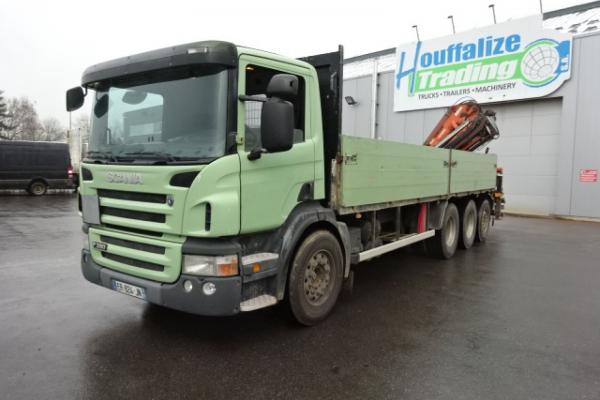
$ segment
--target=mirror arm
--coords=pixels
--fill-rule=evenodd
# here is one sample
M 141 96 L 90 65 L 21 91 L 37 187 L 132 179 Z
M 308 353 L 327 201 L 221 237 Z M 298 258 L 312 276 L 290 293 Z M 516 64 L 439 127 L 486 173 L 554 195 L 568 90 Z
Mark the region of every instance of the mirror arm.
M 266 149 L 262 148 L 255 148 L 251 150 L 247 157 L 250 161 L 256 160 L 260 158 L 262 158 L 261 157 L 263 153 L 267 153 Z

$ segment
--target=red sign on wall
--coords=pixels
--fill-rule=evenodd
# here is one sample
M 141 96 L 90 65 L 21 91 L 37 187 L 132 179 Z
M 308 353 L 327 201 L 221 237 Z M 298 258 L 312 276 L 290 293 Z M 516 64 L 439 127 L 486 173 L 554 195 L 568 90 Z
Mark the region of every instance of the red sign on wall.
M 580 172 L 579 177 L 579 181 L 582 182 L 597 182 L 598 180 L 598 170 L 596 169 L 581 169 Z

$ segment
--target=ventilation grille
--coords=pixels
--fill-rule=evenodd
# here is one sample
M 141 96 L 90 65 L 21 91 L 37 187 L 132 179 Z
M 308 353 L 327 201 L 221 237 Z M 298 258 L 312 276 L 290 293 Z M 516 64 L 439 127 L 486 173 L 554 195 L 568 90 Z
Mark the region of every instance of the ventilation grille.
M 140 220 L 151 222 L 161 223 L 165 223 L 166 219 L 166 215 L 162 214 L 147 212 L 130 210 L 104 206 L 100 208 L 102 214 L 131 219 Z
M 152 245 L 143 243 L 135 242 L 128 240 L 102 235 L 100 237 L 101 241 L 108 244 L 112 244 L 118 246 L 152 253 L 157 254 L 165 254 L 165 248 L 161 246 Z
M 103 197 L 122 200 L 126 200 L 142 202 L 155 203 L 163 204 L 166 203 L 166 195 L 162 194 L 145 193 L 113 190 L 105 189 L 97 189 L 98 196 Z
M 142 235 L 146 235 L 156 237 L 162 237 L 163 234 L 160 232 L 149 231 L 147 230 L 116 225 L 110 224 L 105 224 L 106 227 L 112 229 L 134 233 Z
M 129 265 L 136 267 L 160 272 L 164 271 L 164 266 L 159 264 L 152 263 L 135 259 L 114 254 L 106 252 L 102 252 L 102 257 L 114 261 L 124 264 Z

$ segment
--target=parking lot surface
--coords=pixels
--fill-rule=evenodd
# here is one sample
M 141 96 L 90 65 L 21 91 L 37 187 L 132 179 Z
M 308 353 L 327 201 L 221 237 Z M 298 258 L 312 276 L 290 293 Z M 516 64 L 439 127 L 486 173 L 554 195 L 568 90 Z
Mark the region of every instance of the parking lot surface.
M 600 225 L 592 223 L 509 217 L 496 223 L 488 243 L 459 253 L 449 261 L 430 260 L 409 250 L 392 253 L 357 267 L 354 292 L 343 296 L 330 318 L 314 328 L 300 328 L 288 319 L 282 306 L 228 318 L 204 318 L 166 310 L 90 284 L 81 276 L 79 262 L 82 234 L 74 195 L 53 195 L 40 198 L 25 196 L 0 196 L 0 395 L 2 399 L 138 398 L 143 399 L 176 398 L 203 399 L 261 398 L 374 399 L 600 399 Z

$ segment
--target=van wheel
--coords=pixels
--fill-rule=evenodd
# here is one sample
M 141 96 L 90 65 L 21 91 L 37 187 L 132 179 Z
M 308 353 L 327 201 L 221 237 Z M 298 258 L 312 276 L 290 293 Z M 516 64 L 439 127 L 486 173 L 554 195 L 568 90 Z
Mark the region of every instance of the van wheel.
M 478 216 L 477 215 L 477 208 L 475 203 L 473 200 L 469 200 L 461 211 L 462 211 L 461 220 L 461 226 L 459 240 L 459 246 L 463 249 L 469 249 L 473 244 L 475 240 L 477 229 Z
M 486 241 L 490 231 L 492 218 L 490 201 L 487 198 L 480 203 L 478 213 L 478 218 L 476 235 L 475 239 L 479 242 L 484 242 Z
M 441 229 L 435 231 L 435 236 L 427 240 L 425 244 L 427 253 L 434 257 L 442 259 L 448 259 L 452 257 L 456 251 L 459 239 L 460 226 L 459 215 L 456 205 L 449 203 L 445 211 L 442 227 Z
M 28 189 L 29 194 L 33 195 L 34 196 L 41 196 L 45 194 L 47 190 L 47 185 L 42 181 L 35 181 L 30 184 L 30 185 Z
M 325 319 L 332 310 L 338 298 L 342 287 L 343 271 L 343 256 L 339 241 L 329 232 L 322 229 L 309 235 L 303 242 L 296 253 L 292 263 L 288 286 L 289 304 L 293 317 L 302 325 L 311 326 Z

